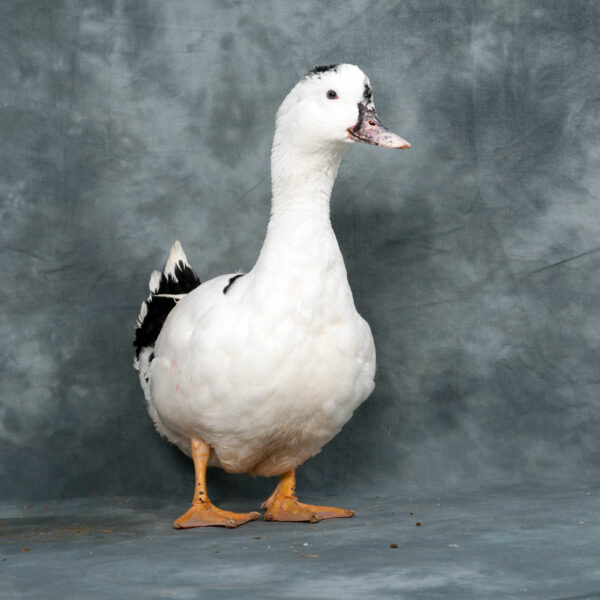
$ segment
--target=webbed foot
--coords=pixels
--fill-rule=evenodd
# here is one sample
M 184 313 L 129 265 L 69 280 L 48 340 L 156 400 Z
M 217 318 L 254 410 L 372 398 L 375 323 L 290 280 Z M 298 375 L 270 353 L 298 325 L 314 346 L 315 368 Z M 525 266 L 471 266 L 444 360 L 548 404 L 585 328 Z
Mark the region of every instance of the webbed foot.
M 356 513 L 352 510 L 334 507 L 320 506 L 302 503 L 297 498 L 289 496 L 279 496 L 274 499 L 264 515 L 264 519 L 268 521 L 294 521 L 315 523 L 324 519 L 339 518 L 347 518 L 351 517 Z
M 209 501 L 192 504 L 189 510 L 173 522 L 173 528 L 178 529 L 212 526 L 221 526 L 229 528 L 234 528 L 250 521 L 258 519 L 261 515 L 257 512 L 239 513 L 223 510 L 218 508 Z

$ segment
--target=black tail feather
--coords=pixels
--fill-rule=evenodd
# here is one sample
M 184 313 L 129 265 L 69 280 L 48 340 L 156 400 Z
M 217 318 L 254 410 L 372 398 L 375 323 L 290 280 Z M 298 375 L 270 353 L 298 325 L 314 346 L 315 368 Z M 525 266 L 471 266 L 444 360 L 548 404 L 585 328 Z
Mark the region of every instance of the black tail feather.
M 174 263 L 168 263 L 163 273 L 155 272 L 151 280 L 151 294 L 143 304 L 138 320 L 133 344 L 135 348 L 135 355 L 137 360 L 142 349 L 153 347 L 168 315 L 175 306 L 177 299 L 169 296 L 179 296 L 187 294 L 200 285 L 201 281 L 187 262 L 181 259 Z

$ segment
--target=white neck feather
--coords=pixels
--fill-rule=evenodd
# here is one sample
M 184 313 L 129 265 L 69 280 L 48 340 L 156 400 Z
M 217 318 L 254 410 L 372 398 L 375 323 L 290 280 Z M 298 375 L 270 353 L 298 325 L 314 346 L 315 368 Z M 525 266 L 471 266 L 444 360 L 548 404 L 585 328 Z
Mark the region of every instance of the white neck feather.
M 336 296 L 343 291 L 343 295 L 351 297 L 344 264 L 330 221 L 330 197 L 343 152 L 347 146 L 338 144 L 318 148 L 304 148 L 296 143 L 287 143 L 276 132 L 271 158 L 273 199 L 267 233 L 260 255 L 252 272 L 257 288 L 269 298 L 281 292 L 282 297 L 291 297 L 295 303 L 303 298 L 309 306 L 331 301 L 330 293 L 334 288 Z
M 271 156 L 272 186 L 272 200 L 271 213 L 266 236 L 260 256 L 255 268 L 262 269 L 265 262 L 271 267 L 283 261 L 287 268 L 298 263 L 308 266 L 310 262 L 317 259 L 319 252 L 312 252 L 324 244 L 330 244 L 332 238 L 337 246 L 330 221 L 330 197 L 341 159 L 343 148 L 335 147 L 312 149 L 304 149 L 296 144 L 284 143 L 276 133 Z

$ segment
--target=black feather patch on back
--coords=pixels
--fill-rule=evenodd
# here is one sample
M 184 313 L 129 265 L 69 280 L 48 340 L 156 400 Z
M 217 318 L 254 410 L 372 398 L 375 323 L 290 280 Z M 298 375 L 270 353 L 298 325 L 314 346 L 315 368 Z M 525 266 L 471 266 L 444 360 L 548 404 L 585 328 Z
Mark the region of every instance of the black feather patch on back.
M 143 347 L 153 347 L 168 315 L 176 303 L 175 299 L 160 296 L 164 294 L 173 295 L 186 294 L 190 292 L 201 284 L 200 280 L 191 267 L 180 260 L 174 267 L 174 276 L 162 274 L 158 287 L 145 302 L 147 311 L 143 319 L 136 330 L 133 344 L 136 350 L 135 354 L 137 359 Z

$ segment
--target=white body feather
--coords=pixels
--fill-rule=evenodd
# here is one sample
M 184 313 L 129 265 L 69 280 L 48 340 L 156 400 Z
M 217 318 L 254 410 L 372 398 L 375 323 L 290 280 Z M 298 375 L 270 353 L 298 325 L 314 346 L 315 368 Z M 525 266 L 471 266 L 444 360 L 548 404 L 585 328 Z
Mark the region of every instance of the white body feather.
M 158 430 L 188 454 L 191 437 L 201 438 L 212 447 L 212 461 L 228 471 L 270 476 L 290 470 L 318 452 L 342 428 L 357 407 L 368 397 L 374 388 L 375 350 L 370 328 L 355 309 L 344 264 L 329 218 L 329 198 L 343 151 L 349 145 L 346 139 L 323 140 L 321 129 L 313 134 L 304 127 L 305 139 L 298 139 L 297 125 L 298 94 L 295 87 L 279 109 L 272 155 L 273 203 L 267 235 L 259 258 L 252 271 L 240 278 L 224 293 L 231 275 L 221 276 L 202 284 L 177 303 L 167 319 L 154 347 L 154 358 L 148 366 L 148 356 L 140 355 L 140 373 L 150 412 Z M 358 78 L 353 70 L 346 75 L 347 93 L 361 94 L 365 76 Z

